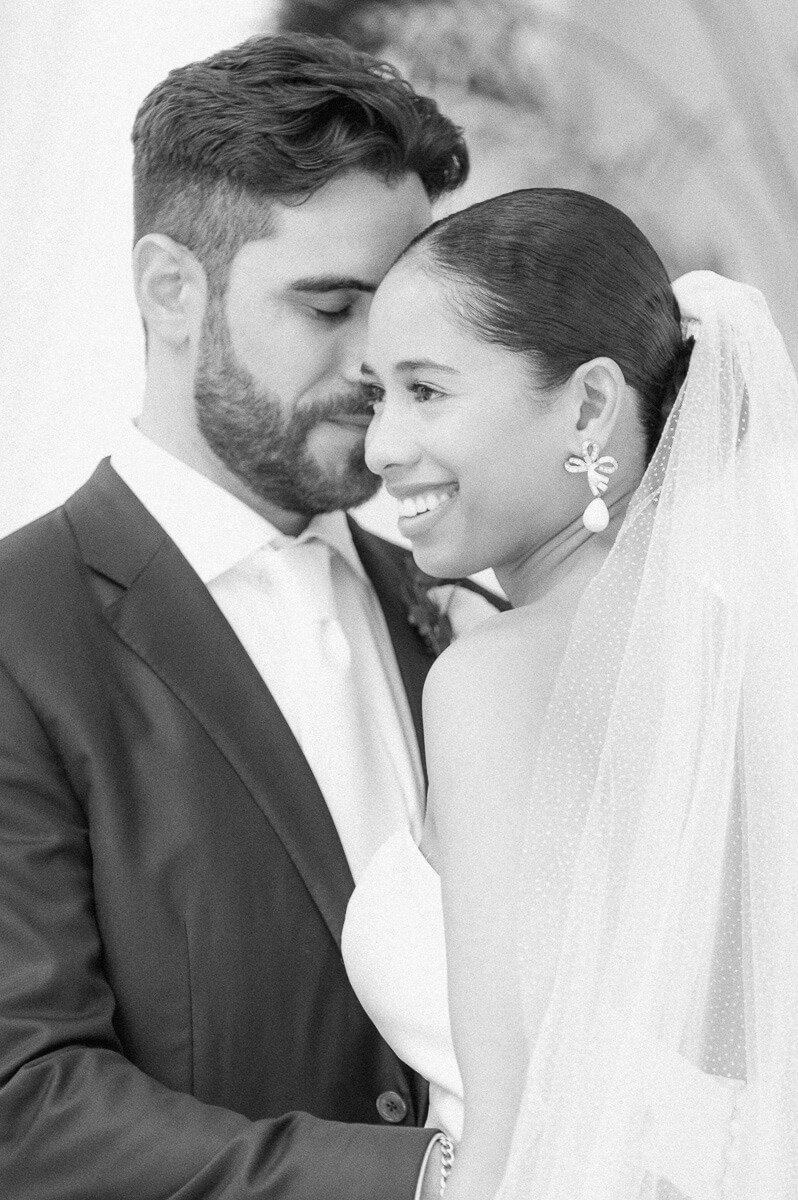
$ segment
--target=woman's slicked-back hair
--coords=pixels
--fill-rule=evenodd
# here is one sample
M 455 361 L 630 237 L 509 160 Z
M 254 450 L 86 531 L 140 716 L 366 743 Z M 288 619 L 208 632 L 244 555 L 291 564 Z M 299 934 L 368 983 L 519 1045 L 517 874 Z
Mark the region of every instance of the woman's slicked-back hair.
M 683 344 L 679 310 L 664 265 L 644 235 L 628 217 L 608 203 L 576 190 L 542 188 L 517 191 L 486 200 L 436 223 L 413 241 L 403 256 L 418 257 L 420 266 L 451 283 L 450 299 L 459 316 L 479 338 L 528 356 L 536 381 L 543 389 L 563 385 L 579 366 L 597 357 L 610 357 L 621 367 L 626 381 L 640 396 L 639 413 L 650 459 L 689 365 L 691 343 Z
M 434 101 L 419 94 L 391 67 L 336 40 L 298 33 L 252 38 L 238 46 L 173 71 L 144 99 L 133 126 L 135 238 L 154 232 L 168 235 L 195 252 L 218 287 L 235 252 L 246 241 L 269 234 L 269 201 L 301 202 L 335 177 L 352 170 L 370 171 L 388 182 L 416 172 L 432 201 L 458 187 L 467 177 L 469 161 L 461 130 L 440 113 Z

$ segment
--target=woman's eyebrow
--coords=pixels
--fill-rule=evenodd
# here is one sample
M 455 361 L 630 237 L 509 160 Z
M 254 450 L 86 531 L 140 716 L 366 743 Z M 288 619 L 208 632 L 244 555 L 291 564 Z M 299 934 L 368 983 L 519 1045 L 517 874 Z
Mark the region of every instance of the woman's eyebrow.
M 402 372 L 411 372 L 420 369 L 432 369 L 450 374 L 457 374 L 459 373 L 455 368 L 424 358 L 411 360 L 403 360 L 394 365 L 394 370 Z M 361 370 L 362 374 L 375 378 L 377 377 L 377 372 L 366 363 L 361 364 Z
M 452 374 L 458 373 L 455 368 L 434 361 L 426 358 L 411 360 L 404 360 L 397 363 L 395 369 L 399 371 L 412 371 L 420 369 L 432 369 Z

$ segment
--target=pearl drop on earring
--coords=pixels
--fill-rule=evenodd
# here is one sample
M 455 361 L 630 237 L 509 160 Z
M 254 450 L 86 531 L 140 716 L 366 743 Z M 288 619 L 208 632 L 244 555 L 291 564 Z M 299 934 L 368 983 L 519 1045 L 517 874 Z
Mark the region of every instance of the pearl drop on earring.
M 606 504 L 601 497 L 595 497 L 588 505 L 585 510 L 582 518 L 585 528 L 594 533 L 601 532 L 606 529 L 609 523 L 609 512 Z

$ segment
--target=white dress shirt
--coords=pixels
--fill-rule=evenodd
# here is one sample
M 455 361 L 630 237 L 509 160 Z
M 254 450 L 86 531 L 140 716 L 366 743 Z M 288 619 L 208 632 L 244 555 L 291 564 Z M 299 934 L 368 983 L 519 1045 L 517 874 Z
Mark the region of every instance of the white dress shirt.
M 383 840 L 400 827 L 408 828 L 417 842 L 420 838 L 424 803 L 423 775 L 413 723 L 381 606 L 356 552 L 343 512 L 315 516 L 298 539 L 288 538 L 246 504 L 151 441 L 132 424 L 111 458 L 111 465 L 172 540 L 205 585 L 252 660 L 295 735 L 326 799 L 355 881 Z M 303 638 L 302 579 L 285 579 L 290 554 L 277 561 L 282 547 L 316 538 L 329 545 L 332 600 L 349 649 L 354 683 L 369 719 L 363 722 L 363 737 L 369 740 L 371 761 L 377 763 L 377 777 L 366 779 L 329 752 L 329 738 L 341 716 L 333 708 L 335 698 L 297 666 L 295 647 Z

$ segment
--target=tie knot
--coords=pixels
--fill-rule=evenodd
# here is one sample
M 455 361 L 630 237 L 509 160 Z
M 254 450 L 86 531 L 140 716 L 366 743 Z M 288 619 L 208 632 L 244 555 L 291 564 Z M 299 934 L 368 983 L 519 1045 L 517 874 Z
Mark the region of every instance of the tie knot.
M 336 619 L 337 615 L 332 586 L 331 563 L 331 550 L 328 544 L 315 537 L 304 540 L 290 542 L 278 547 L 274 554 L 274 568 L 279 575 L 281 584 L 290 597 L 290 602 L 309 619 L 323 621 Z
M 284 544 L 276 553 L 279 569 L 283 570 L 289 589 L 294 589 L 293 600 L 296 606 L 296 616 L 317 628 L 324 654 L 330 663 L 341 669 L 346 669 L 350 663 L 349 647 L 339 621 L 332 581 L 331 563 L 333 550 L 329 544 L 314 536 L 303 540 Z

